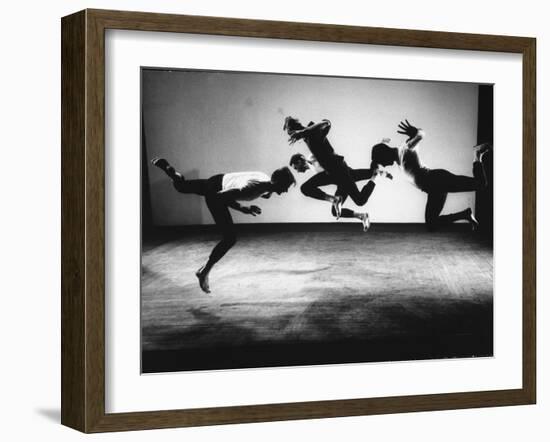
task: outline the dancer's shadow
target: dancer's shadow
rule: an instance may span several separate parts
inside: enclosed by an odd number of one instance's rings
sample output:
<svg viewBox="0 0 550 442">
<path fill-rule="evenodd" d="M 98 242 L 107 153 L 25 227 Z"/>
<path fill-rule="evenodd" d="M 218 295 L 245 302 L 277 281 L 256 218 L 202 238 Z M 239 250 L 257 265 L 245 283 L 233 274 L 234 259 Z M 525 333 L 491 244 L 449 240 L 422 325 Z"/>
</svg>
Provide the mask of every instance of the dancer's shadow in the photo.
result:
<svg viewBox="0 0 550 442">
<path fill-rule="evenodd" d="M 290 275 L 304 275 L 321 272 L 327 270 L 331 269 L 331 266 L 322 266 L 324 267 L 319 267 L 308 269 L 263 269 L 259 271 L 261 274 L 278 274 L 282 273 Z M 258 270 L 247 272 L 241 272 L 240 275 L 241 277 L 249 275 L 258 275 Z"/>
</svg>

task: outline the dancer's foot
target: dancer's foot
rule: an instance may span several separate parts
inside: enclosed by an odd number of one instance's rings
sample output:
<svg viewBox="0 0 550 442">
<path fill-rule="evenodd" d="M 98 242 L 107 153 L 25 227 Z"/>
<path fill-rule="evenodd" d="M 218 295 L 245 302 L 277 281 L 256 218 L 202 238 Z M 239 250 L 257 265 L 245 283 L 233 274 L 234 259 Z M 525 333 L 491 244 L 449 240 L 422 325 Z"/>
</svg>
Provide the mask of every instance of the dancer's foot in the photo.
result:
<svg viewBox="0 0 550 442">
<path fill-rule="evenodd" d="M 475 217 L 470 207 L 468 210 L 467 208 L 467 215 L 466 213 L 467 219 L 467 220 L 470 224 L 472 231 L 476 231 L 478 229 L 479 225 L 479 223 Z"/>
<path fill-rule="evenodd" d="M 487 143 L 482 143 L 478 145 L 474 146 L 475 158 L 477 161 L 481 161 L 484 154 L 490 150 L 492 146 L 491 143 L 485 142 Z"/>
<path fill-rule="evenodd" d="M 342 196 L 336 194 L 333 198 L 332 203 L 332 207 L 333 207 L 336 218 L 336 219 L 340 219 L 343 201 L 343 200 Z"/>
<path fill-rule="evenodd" d="M 195 274 L 199 281 L 200 288 L 206 293 L 210 293 L 209 282 L 209 274 L 205 272 L 204 271 L 204 266 L 198 270 Z"/>
<path fill-rule="evenodd" d="M 363 232 L 365 232 L 369 230 L 370 226 L 370 221 L 369 216 L 367 212 L 360 214 L 361 215 L 360 219 L 362 223 L 363 227 Z"/>
<path fill-rule="evenodd" d="M 155 158 L 151 160 L 151 164 L 159 168 L 164 171 L 169 167 L 169 164 L 167 160 L 163 158 L 155 157 L 157 158 Z"/>
<path fill-rule="evenodd" d="M 175 171 L 175 170 L 173 166 L 171 166 L 167 160 L 163 158 L 159 158 L 157 157 L 150 161 L 152 162 L 150 163 L 157 167 L 164 171 L 170 178 L 174 180 L 183 181 L 184 179 L 182 175 Z"/>
</svg>

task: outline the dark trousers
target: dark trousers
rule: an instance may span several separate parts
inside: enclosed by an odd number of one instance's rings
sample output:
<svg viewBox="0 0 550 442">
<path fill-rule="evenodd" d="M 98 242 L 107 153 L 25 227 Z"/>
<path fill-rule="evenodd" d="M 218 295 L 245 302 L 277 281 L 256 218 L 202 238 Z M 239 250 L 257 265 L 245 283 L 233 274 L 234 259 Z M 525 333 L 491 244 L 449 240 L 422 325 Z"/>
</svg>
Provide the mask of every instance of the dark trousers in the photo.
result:
<svg viewBox="0 0 550 442">
<path fill-rule="evenodd" d="M 461 219 L 466 219 L 468 213 L 468 209 L 455 213 L 444 215 L 440 215 L 445 203 L 448 193 L 467 192 L 476 191 L 483 188 L 487 185 L 482 164 L 477 161 L 473 163 L 473 177 L 456 175 L 444 169 L 424 169 L 415 180 L 421 189 L 428 194 L 425 212 L 425 219 L 428 229 L 433 230 L 449 224 Z"/>
<path fill-rule="evenodd" d="M 369 169 L 351 169 L 346 165 L 347 171 L 339 175 L 334 173 L 330 174 L 326 171 L 318 173 L 302 184 L 301 189 L 302 193 L 307 196 L 315 199 L 326 200 L 327 194 L 318 188 L 328 185 L 337 185 L 336 195 L 342 196 L 344 202 L 349 195 L 351 197 L 350 190 L 360 202 L 364 200 L 363 204 L 358 204 L 355 199 L 351 198 L 357 205 L 364 205 L 374 190 L 375 184 L 372 182 L 367 183 L 359 193 L 355 182 L 370 179 L 373 172 Z M 354 217 L 354 212 L 349 209 L 342 209 L 341 217 L 346 218 L 350 218 Z M 332 215 L 336 216 L 334 208 L 332 208 Z"/>
<path fill-rule="evenodd" d="M 332 180 L 345 195 L 349 196 L 356 205 L 362 206 L 366 203 L 373 191 L 375 186 L 374 182 L 370 181 L 359 191 L 352 173 L 353 169 L 351 169 L 343 159 L 339 159 L 328 164 L 326 166 L 322 164 L 323 167 Z"/>
<path fill-rule="evenodd" d="M 205 197 L 205 201 L 217 227 L 222 234 L 222 240 L 215 246 L 210 255 L 209 260 L 210 267 L 220 260 L 236 243 L 236 234 L 232 218 L 227 203 L 218 193 L 222 188 L 223 175 L 219 174 L 207 179 L 186 180 L 183 178 L 174 178 L 173 183 L 175 188 L 178 192 L 188 194 L 195 194 Z"/>
</svg>

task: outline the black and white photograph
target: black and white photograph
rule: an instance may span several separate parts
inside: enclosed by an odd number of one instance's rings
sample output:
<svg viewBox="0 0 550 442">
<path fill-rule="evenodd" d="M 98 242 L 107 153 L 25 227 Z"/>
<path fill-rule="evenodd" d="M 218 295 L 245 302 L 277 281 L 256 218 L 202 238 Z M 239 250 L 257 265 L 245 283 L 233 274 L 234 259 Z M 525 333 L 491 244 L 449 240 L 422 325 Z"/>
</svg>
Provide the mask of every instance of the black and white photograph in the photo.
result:
<svg viewBox="0 0 550 442">
<path fill-rule="evenodd" d="M 4 3 L 2 34 L 3 173 L 2 260 L 2 419 L 0 441 L 110 442 L 224 442 L 339 441 L 474 442 L 548 442 L 550 385 L 542 374 L 550 370 L 550 277 L 550 173 L 545 172 L 550 156 L 550 54 L 550 27 L 544 2 L 466 2 L 455 5 L 431 0 L 379 2 L 291 0 L 260 2 L 248 0 L 127 1 L 107 0 L 25 0 Z"/>
<path fill-rule="evenodd" d="M 195 70 L 141 67 L 141 373 L 407 361 L 493 357 L 493 85 L 488 84 L 225 71 Z"/>
</svg>

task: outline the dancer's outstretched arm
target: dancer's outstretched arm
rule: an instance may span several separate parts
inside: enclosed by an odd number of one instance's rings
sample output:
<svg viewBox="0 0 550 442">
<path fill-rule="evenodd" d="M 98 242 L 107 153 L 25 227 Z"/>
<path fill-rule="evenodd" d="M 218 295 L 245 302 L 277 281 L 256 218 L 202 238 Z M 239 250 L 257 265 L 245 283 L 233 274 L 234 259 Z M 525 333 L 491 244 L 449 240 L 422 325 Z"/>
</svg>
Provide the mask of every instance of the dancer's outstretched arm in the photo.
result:
<svg viewBox="0 0 550 442">
<path fill-rule="evenodd" d="M 253 181 L 245 187 L 241 189 L 232 189 L 218 192 L 218 193 L 227 206 L 246 214 L 250 214 L 254 216 L 261 214 L 261 209 L 257 206 L 243 206 L 236 200 L 252 200 L 261 196 L 266 198 L 270 192 L 267 188 L 271 185 L 269 182 Z"/>
<path fill-rule="evenodd" d="M 224 197 L 224 201 L 227 206 L 233 209 L 245 214 L 249 214 L 255 216 L 261 214 L 261 208 L 257 206 L 253 205 L 249 206 L 242 206 L 237 200 L 231 199 L 231 195 Z M 226 194 L 227 194 L 233 191 L 227 191 Z"/>
<path fill-rule="evenodd" d="M 240 212 L 254 216 L 260 215 L 262 212 L 260 207 L 255 205 L 247 206 L 241 206 L 239 203 L 235 202 L 234 203 L 229 205 L 229 207 L 236 209 L 234 210 L 239 210 Z"/>
<path fill-rule="evenodd" d="M 414 149 L 419 142 L 425 137 L 425 133 L 423 130 L 416 127 L 412 125 L 405 118 L 405 121 L 400 122 L 398 126 L 400 130 L 396 131 L 401 134 L 407 135 L 409 137 L 406 142 L 406 147 L 409 149 Z"/>
</svg>

